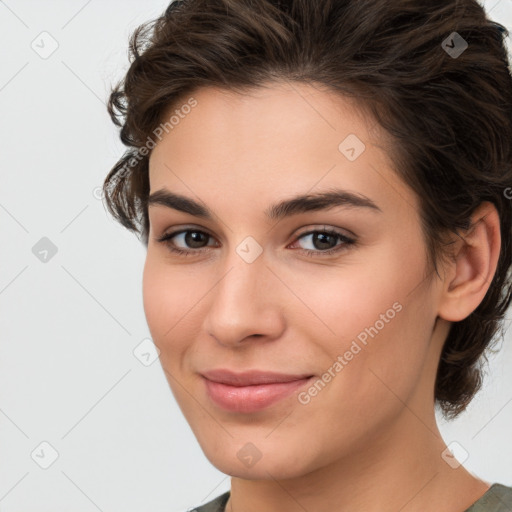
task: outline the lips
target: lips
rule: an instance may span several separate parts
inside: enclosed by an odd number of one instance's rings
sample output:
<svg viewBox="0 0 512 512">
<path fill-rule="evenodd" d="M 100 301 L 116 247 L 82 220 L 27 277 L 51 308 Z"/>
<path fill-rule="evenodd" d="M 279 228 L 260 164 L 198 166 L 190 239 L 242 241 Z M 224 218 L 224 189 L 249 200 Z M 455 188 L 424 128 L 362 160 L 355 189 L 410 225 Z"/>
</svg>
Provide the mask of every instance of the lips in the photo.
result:
<svg viewBox="0 0 512 512">
<path fill-rule="evenodd" d="M 301 380 L 313 376 L 310 374 L 299 374 L 293 375 L 267 371 L 251 370 L 240 373 L 238 373 L 225 369 L 217 369 L 203 372 L 202 375 L 209 380 L 212 381 L 233 386 L 247 386 L 265 384 L 283 383 Z"/>
<path fill-rule="evenodd" d="M 237 413 L 253 413 L 264 409 L 282 400 L 309 383 L 313 376 L 308 374 L 287 375 L 273 372 L 251 371 L 240 373 L 235 373 L 228 370 L 212 370 L 202 373 L 208 398 L 219 407 L 224 410 Z"/>
</svg>

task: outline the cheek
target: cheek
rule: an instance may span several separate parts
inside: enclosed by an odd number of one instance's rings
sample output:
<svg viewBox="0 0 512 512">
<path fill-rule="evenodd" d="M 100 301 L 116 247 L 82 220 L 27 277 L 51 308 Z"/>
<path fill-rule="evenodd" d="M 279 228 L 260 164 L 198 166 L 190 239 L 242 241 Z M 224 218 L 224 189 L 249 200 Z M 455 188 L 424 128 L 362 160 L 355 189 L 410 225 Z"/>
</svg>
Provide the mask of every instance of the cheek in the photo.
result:
<svg viewBox="0 0 512 512">
<path fill-rule="evenodd" d="M 200 283 L 180 267 L 172 268 L 160 259 L 148 252 L 144 267 L 142 288 L 143 292 L 143 303 L 146 320 L 154 342 L 161 351 L 161 355 L 164 359 L 169 350 L 175 352 L 181 350 L 180 343 L 187 338 L 181 334 L 193 310 L 193 306 L 200 300 L 201 294 Z"/>
<path fill-rule="evenodd" d="M 417 384 L 427 355 L 430 336 L 429 296 L 424 287 L 418 286 L 422 277 L 421 254 L 410 253 L 407 258 L 415 261 L 414 271 L 405 271 L 406 262 L 390 245 L 389 251 L 382 251 L 374 261 L 366 261 L 360 265 L 352 265 L 345 270 L 336 268 L 329 276 L 320 276 L 326 270 L 320 268 L 317 275 L 309 275 L 304 287 L 300 291 L 301 295 L 307 297 L 307 304 L 316 315 L 315 321 L 307 326 L 308 338 L 316 341 L 323 355 L 323 369 L 337 375 L 328 386 L 335 395 L 344 397 L 350 404 L 362 404 L 371 403 L 377 407 L 385 407 L 397 399 L 392 392 L 405 399 Z"/>
<path fill-rule="evenodd" d="M 354 258 L 342 265 L 329 267 L 324 266 L 310 267 L 307 272 L 298 272 L 289 276 L 290 286 L 298 296 L 304 298 L 305 307 L 302 313 L 308 315 L 307 324 L 302 325 L 309 325 L 311 339 L 322 338 L 331 342 L 336 351 L 342 350 L 353 339 L 357 337 L 363 342 L 370 337 L 369 331 L 375 335 L 375 327 L 379 334 L 388 330 L 388 324 L 395 322 L 400 315 L 397 310 L 401 309 L 400 304 L 404 296 L 403 291 L 407 286 L 396 266 L 384 264 L 384 255 L 380 253 L 374 258 Z"/>
<path fill-rule="evenodd" d="M 148 253 L 144 264 L 142 288 L 143 290 L 143 305 L 147 323 L 152 335 L 154 343 L 157 343 L 160 337 L 159 333 L 163 328 L 166 307 L 162 303 L 161 299 L 165 289 L 162 277 L 148 249 Z"/>
</svg>

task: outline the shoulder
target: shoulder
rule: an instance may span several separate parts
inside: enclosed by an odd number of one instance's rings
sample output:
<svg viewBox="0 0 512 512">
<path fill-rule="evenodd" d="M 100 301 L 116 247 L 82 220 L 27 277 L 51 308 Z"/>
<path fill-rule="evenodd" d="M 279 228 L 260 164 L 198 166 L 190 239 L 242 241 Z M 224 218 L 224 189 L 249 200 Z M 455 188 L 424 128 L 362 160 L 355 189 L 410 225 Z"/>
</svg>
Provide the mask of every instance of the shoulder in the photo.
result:
<svg viewBox="0 0 512 512">
<path fill-rule="evenodd" d="M 468 509 L 464 512 L 508 512 L 512 511 L 512 487 L 498 483 L 494 483 L 483 496 Z"/>
<path fill-rule="evenodd" d="M 224 512 L 224 507 L 227 502 L 230 495 L 230 491 L 226 491 L 226 492 L 218 496 L 212 500 L 206 503 L 199 505 L 195 507 L 191 507 L 185 510 L 179 512 Z"/>
</svg>

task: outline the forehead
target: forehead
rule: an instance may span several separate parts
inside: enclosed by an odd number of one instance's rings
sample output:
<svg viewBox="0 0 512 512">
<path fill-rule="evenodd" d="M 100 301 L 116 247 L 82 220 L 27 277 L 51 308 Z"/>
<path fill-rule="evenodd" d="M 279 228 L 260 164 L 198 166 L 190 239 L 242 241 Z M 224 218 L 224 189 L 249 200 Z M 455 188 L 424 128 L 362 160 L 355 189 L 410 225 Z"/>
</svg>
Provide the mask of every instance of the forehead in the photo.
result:
<svg viewBox="0 0 512 512">
<path fill-rule="evenodd" d="M 267 204 L 279 198 L 333 187 L 356 191 L 375 198 L 378 203 L 391 203 L 404 202 L 416 206 L 414 195 L 395 174 L 386 148 L 389 141 L 370 118 L 359 109 L 354 101 L 328 90 L 310 84 L 288 83 L 273 83 L 241 93 L 211 87 L 198 89 L 180 104 L 194 104 L 192 108 L 181 108 L 178 103 L 167 113 L 168 117 L 174 116 L 175 122 L 162 135 L 150 157 L 150 188 L 152 193 L 164 187 L 189 196 L 196 195 L 206 203 L 219 200 L 238 202 L 240 207 L 265 209 Z"/>
<path fill-rule="evenodd" d="M 258 87 L 246 89 L 242 93 L 215 87 L 203 87 L 174 104 L 164 116 L 164 122 L 173 119 L 173 126 L 165 132 L 171 132 L 179 137 L 188 138 L 193 135 L 197 145 L 213 140 L 225 140 L 229 137 L 231 152 L 237 143 L 249 145 L 253 148 L 263 144 L 268 148 L 274 146 L 273 141 L 289 142 L 293 147 L 306 136 L 308 140 L 323 139 L 328 132 L 335 141 L 342 136 L 344 131 L 348 130 L 364 139 L 372 138 L 374 143 L 383 136 L 372 131 L 376 126 L 374 121 L 365 115 L 354 99 L 340 95 L 320 85 L 288 82 L 271 82 Z M 191 108 L 187 105 L 193 97 L 195 105 Z"/>
</svg>

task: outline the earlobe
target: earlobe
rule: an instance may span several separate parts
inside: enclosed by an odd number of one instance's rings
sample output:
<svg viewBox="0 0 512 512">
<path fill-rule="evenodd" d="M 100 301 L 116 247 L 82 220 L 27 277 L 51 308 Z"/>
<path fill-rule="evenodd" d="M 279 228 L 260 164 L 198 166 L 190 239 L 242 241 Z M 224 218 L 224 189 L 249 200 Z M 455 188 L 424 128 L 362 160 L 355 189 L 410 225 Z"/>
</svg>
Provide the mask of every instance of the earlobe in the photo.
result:
<svg viewBox="0 0 512 512">
<path fill-rule="evenodd" d="M 439 316 L 446 320 L 455 322 L 463 320 L 475 310 L 484 298 L 495 274 L 499 257 L 501 245 L 500 224 L 499 216 L 493 203 L 485 201 L 473 213 L 470 228 L 458 237 L 449 271 L 445 274 L 450 277 L 444 282 L 441 300 L 439 306 Z"/>
</svg>

